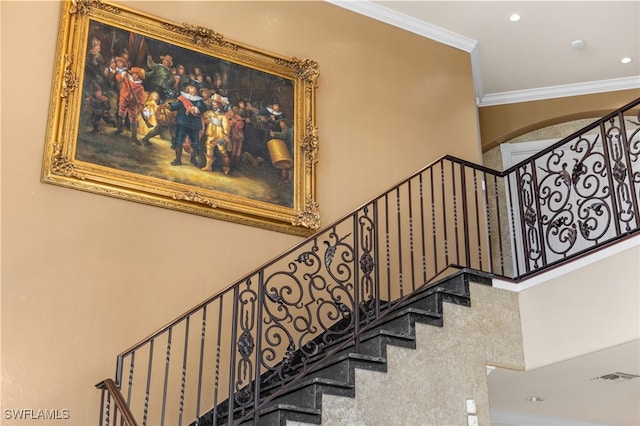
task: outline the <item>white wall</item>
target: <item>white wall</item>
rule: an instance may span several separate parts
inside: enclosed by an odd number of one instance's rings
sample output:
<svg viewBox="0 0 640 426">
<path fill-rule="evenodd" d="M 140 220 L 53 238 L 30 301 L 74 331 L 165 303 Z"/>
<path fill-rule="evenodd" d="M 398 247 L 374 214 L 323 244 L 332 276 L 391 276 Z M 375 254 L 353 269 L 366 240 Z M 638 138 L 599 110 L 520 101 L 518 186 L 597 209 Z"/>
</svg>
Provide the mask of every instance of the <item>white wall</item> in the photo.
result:
<svg viewBox="0 0 640 426">
<path fill-rule="evenodd" d="M 635 340 L 640 338 L 640 238 L 636 238 L 611 249 L 619 252 L 605 258 L 606 252 L 596 254 L 581 261 L 583 268 L 579 263 L 569 266 L 577 269 L 551 278 L 546 281 L 520 292 L 520 308 L 527 369 L 532 369 Z"/>
</svg>

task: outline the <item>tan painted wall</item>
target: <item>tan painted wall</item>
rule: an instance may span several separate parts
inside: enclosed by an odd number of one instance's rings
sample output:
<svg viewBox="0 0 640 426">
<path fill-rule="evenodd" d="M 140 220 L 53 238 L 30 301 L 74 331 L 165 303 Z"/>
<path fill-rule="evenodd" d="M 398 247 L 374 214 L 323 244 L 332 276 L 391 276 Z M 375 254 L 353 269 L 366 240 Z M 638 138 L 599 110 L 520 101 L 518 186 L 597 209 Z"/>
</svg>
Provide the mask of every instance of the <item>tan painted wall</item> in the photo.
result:
<svg viewBox="0 0 640 426">
<path fill-rule="evenodd" d="M 39 180 L 46 127 L 60 5 L 56 2 L 1 1 L 2 148 L 2 409 L 68 409 L 72 419 L 59 424 L 85 425 L 97 423 L 99 394 L 92 386 L 114 373 L 116 354 L 202 300 L 299 241 L 295 237 L 43 184 Z M 317 122 L 320 132 L 320 160 L 318 168 L 318 199 L 324 224 L 331 222 L 425 164 L 447 153 L 478 162 L 480 152 L 469 58 L 467 54 L 322 2 L 126 2 L 125 5 L 171 20 L 209 27 L 231 39 L 287 56 L 313 59 L 320 64 L 321 75 L 317 99 Z M 40 419 L 7 424 L 44 424 Z"/>
<path fill-rule="evenodd" d="M 481 130 L 481 143 L 483 152 L 488 151 L 501 143 L 512 139 L 525 133 L 555 124 L 566 122 L 583 118 L 601 117 L 615 110 L 640 97 L 640 89 L 627 90 L 552 99 L 484 107 L 479 108 L 479 118 Z"/>
</svg>

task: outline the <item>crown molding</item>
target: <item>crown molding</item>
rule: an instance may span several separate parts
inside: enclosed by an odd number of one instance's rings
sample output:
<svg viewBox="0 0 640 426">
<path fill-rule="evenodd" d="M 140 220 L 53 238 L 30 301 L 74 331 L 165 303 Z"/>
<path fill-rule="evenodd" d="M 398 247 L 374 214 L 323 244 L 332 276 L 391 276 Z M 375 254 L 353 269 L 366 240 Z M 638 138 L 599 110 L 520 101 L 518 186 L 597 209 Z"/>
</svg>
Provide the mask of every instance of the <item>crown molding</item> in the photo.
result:
<svg viewBox="0 0 640 426">
<path fill-rule="evenodd" d="M 591 94 L 624 90 L 636 89 L 640 88 L 640 75 L 630 77 L 614 79 L 547 87 L 517 91 L 488 94 L 480 97 L 480 101 L 478 106 L 482 107 L 524 102 L 550 99 Z"/>
<path fill-rule="evenodd" d="M 475 49 L 478 43 L 477 41 L 457 34 L 442 28 L 400 13 L 385 7 L 366 0 L 325 0 L 326 2 L 343 8 L 402 29 L 464 51 L 469 52 Z"/>
</svg>

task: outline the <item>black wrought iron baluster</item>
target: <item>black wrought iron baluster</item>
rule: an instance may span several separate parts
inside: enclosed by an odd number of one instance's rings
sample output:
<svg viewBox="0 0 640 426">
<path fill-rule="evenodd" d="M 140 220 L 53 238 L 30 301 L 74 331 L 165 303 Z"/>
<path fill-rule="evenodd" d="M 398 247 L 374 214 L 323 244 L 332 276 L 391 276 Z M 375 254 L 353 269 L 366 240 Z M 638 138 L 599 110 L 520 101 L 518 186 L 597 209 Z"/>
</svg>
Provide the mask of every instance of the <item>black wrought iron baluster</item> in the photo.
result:
<svg viewBox="0 0 640 426">
<path fill-rule="evenodd" d="M 536 269 L 543 265 L 537 263 L 541 257 L 542 249 L 546 244 L 542 236 L 543 232 L 539 229 L 541 220 L 539 204 L 539 195 L 535 188 L 535 181 L 536 177 L 534 173 L 535 169 L 535 162 L 530 162 L 531 170 L 524 176 L 528 176 L 528 191 L 526 186 L 523 186 L 524 189 L 522 193 L 527 210 L 525 213 L 525 222 L 527 226 L 527 237 L 528 246 L 527 255 L 529 260 L 533 262 L 533 268 Z M 544 257 L 543 262 L 544 265 Z"/>
<path fill-rule="evenodd" d="M 452 243 L 455 247 L 456 258 L 455 263 L 457 265 L 461 265 L 460 258 L 459 227 L 457 199 L 456 183 L 455 162 L 451 161 L 450 163 L 451 167 L 452 190 L 451 192 L 453 209 L 454 237 Z M 465 236 L 469 234 L 465 234 Z"/>
<path fill-rule="evenodd" d="M 355 317 L 354 326 L 354 332 L 355 336 L 354 343 L 354 349 L 356 353 L 359 353 L 360 344 L 359 333 L 361 320 L 360 297 L 360 293 L 362 290 L 360 287 L 358 278 L 359 276 L 358 269 L 355 264 L 359 258 L 358 254 L 359 246 L 358 212 L 357 211 L 351 215 L 352 229 L 354 238 L 353 251 L 354 249 L 353 258 L 353 276 L 354 290 L 353 288 L 354 297 L 353 312 Z"/>
<path fill-rule="evenodd" d="M 533 262 L 534 270 L 538 267 L 537 262 L 539 250 L 539 236 L 536 228 L 537 216 L 537 209 L 533 207 L 535 198 L 532 183 L 533 178 L 531 173 L 527 172 L 527 166 L 535 166 L 530 162 L 517 169 L 518 195 L 520 209 L 521 229 L 525 258 L 526 272 L 531 272 L 531 263 Z M 524 188 L 527 187 L 528 191 Z"/>
<path fill-rule="evenodd" d="M 261 320 L 256 318 L 258 298 L 258 294 L 252 289 L 252 283 L 251 278 L 245 280 L 246 288 L 240 289 L 236 303 L 238 306 L 238 332 L 241 332 L 237 339 L 237 345 L 239 358 L 236 358 L 236 377 L 233 397 L 236 403 L 241 409 L 241 414 L 244 415 L 247 409 L 251 409 L 255 404 L 255 400 L 259 398 L 259 395 L 255 393 L 251 383 L 253 380 L 258 381 L 258 377 L 255 374 L 255 365 L 251 362 L 251 358 L 254 353 L 256 346 L 256 340 L 254 337 L 254 326 Z"/>
<path fill-rule="evenodd" d="M 115 383 L 119 388 L 123 385 L 122 384 L 124 363 L 124 356 L 125 355 L 121 354 L 117 356 L 116 364 Z"/>
<path fill-rule="evenodd" d="M 607 131 L 606 135 L 607 145 L 609 147 L 612 159 L 609 164 L 613 164 L 611 171 L 611 175 L 615 181 L 615 186 L 616 200 L 618 208 L 616 218 L 616 223 L 627 221 L 623 218 L 626 212 L 622 204 L 630 204 L 628 194 L 625 190 L 626 186 L 624 182 L 627 171 L 627 167 L 622 162 L 622 148 L 620 145 L 620 129 L 614 125 L 614 118 L 609 119 L 610 127 Z M 628 224 L 626 229 L 620 228 L 619 235 L 629 230 Z"/>
<path fill-rule="evenodd" d="M 185 332 L 183 352 L 183 362 L 182 366 L 180 387 L 179 408 L 179 416 L 178 420 L 180 426 L 182 423 L 183 411 L 185 395 L 186 383 L 187 366 L 188 354 L 188 346 L 190 326 L 190 316 L 187 316 L 185 320 Z"/>
<path fill-rule="evenodd" d="M 254 404 L 254 425 L 259 425 L 259 412 L 258 408 L 260 403 L 261 395 L 261 379 L 260 381 L 262 362 L 261 356 L 262 352 L 262 339 L 261 337 L 263 333 L 262 325 L 263 325 L 262 319 L 264 314 L 263 310 L 264 298 L 264 270 L 260 270 L 258 274 L 258 291 L 257 298 L 258 296 L 256 319 L 257 317 L 256 330 L 256 334 L 255 367 L 255 375 L 254 380 L 255 386 L 254 395 L 255 393 Z"/>
<path fill-rule="evenodd" d="M 166 404 L 167 390 L 169 374 L 170 359 L 173 327 L 168 330 L 167 346 L 165 356 L 165 371 L 164 378 L 162 399 L 161 410 L 161 425 L 164 425 L 165 421 Z M 181 425 L 181 421 L 179 421 L 179 425 Z"/>
<path fill-rule="evenodd" d="M 414 226 L 413 221 L 412 190 L 411 179 L 407 181 L 408 188 L 407 193 L 408 191 L 409 227 L 409 242 L 411 275 L 411 279 L 412 293 L 416 288 L 415 268 L 414 251 Z"/>
<path fill-rule="evenodd" d="M 358 218 L 359 229 L 356 237 L 361 253 L 358 257 L 360 266 L 361 278 L 355 277 L 361 283 L 360 287 L 362 291 L 361 306 L 363 306 L 363 313 L 365 317 L 365 322 L 370 323 L 374 317 L 376 317 L 378 295 L 375 291 L 373 284 L 373 279 L 371 275 L 376 265 L 371 254 L 374 237 L 374 225 L 372 220 L 369 216 L 369 206 L 365 206 L 362 210 L 363 215 Z"/>
<path fill-rule="evenodd" d="M 391 302 L 392 289 L 391 288 L 391 271 L 390 248 L 390 233 L 389 210 L 389 204 L 388 193 L 385 193 L 384 198 L 385 222 L 385 241 L 386 273 L 387 289 L 387 293 Z"/>
<path fill-rule="evenodd" d="M 528 223 L 534 221 L 535 221 L 535 210 L 532 210 L 528 202 L 526 208 L 530 214 L 525 215 L 525 196 L 523 188 L 523 175 L 522 170 L 526 171 L 526 164 L 516 170 L 517 180 L 516 178 L 517 186 L 516 196 L 518 200 L 519 214 L 518 216 L 520 224 L 524 257 L 523 262 L 524 262 L 525 272 L 530 272 L 531 268 L 530 257 L 530 244 L 528 238 Z M 514 241 L 517 241 L 515 230 L 514 232 Z M 531 200 L 533 197 L 529 197 Z"/>
<path fill-rule="evenodd" d="M 445 259 L 444 263 L 445 267 L 449 264 L 449 253 L 448 238 L 447 219 L 446 196 L 445 173 L 444 175 L 445 169 L 444 162 L 440 161 L 441 192 L 442 196 L 442 216 L 443 222 L 444 254 Z"/>
<path fill-rule="evenodd" d="M 515 219 L 514 199 L 512 178 L 515 174 L 516 195 L 516 199 L 518 202 L 518 210 L 522 212 L 519 193 L 519 168 L 506 176 L 506 185 L 509 203 L 509 217 L 511 225 L 511 239 L 512 245 L 511 249 L 513 254 L 513 262 L 512 267 L 514 267 L 513 276 L 516 277 L 521 274 L 520 270 L 518 250 L 518 243 Z M 524 236 L 524 225 L 522 219 L 522 214 L 519 215 L 522 235 Z M 523 238 L 522 242 L 523 246 L 523 253 L 526 249 L 526 247 Z M 495 198 L 499 198 L 497 194 Z"/>
<path fill-rule="evenodd" d="M 614 223 L 616 235 L 621 235 L 620 220 L 620 210 L 616 198 L 616 191 L 613 189 L 617 187 L 614 181 L 615 177 L 615 171 L 611 166 L 613 162 L 610 151 L 611 148 L 608 142 L 608 133 L 605 127 L 605 122 L 601 122 L 599 127 L 603 140 L 603 152 L 605 159 L 605 163 L 607 170 L 607 179 L 610 190 L 609 195 L 611 205 L 616 219 Z"/>
<path fill-rule="evenodd" d="M 467 170 L 463 162 L 460 166 L 462 202 L 463 229 L 465 257 L 465 261 L 463 265 L 467 267 L 471 267 L 471 255 L 469 221 L 469 208 L 468 204 L 466 171 Z M 473 173 L 474 181 L 474 194 L 476 201 L 476 207 L 475 216 L 477 231 L 479 266 L 480 270 L 483 270 L 482 265 L 482 252 L 479 225 L 480 227 L 480 211 L 478 207 L 477 192 L 477 180 L 474 169 Z M 458 241 L 457 236 L 455 241 Z"/>
<path fill-rule="evenodd" d="M 150 396 L 151 378 L 152 374 L 152 364 L 153 358 L 154 344 L 155 340 L 153 338 L 149 344 L 150 349 L 149 350 L 149 357 L 148 366 L 147 379 L 145 391 L 145 395 L 144 404 L 142 425 L 144 426 L 147 424 L 148 412 Z"/>
<path fill-rule="evenodd" d="M 208 305 L 204 305 L 202 311 L 202 320 L 200 338 L 200 351 L 199 358 L 198 377 L 196 397 L 196 418 L 198 418 L 200 414 L 200 410 L 202 390 L 202 379 L 204 367 L 204 350 L 206 335 L 207 311 Z M 180 406 L 180 416 L 182 415 L 183 409 L 182 403 Z M 180 426 L 182 420 L 180 417 L 179 426 Z"/>
<path fill-rule="evenodd" d="M 631 230 L 630 222 L 634 219 L 634 207 L 632 191 L 630 185 L 626 183 L 627 179 L 632 180 L 631 167 L 631 163 L 627 161 L 628 156 L 625 143 L 626 135 L 624 131 L 624 117 L 618 117 L 619 127 L 614 126 L 614 117 L 610 121 L 611 127 L 607 132 L 607 137 L 614 159 L 613 177 L 616 182 L 616 192 L 618 209 L 617 222 L 621 222 L 626 225 L 624 230 L 620 229 L 618 236 Z M 626 209 L 622 206 L 626 204 Z"/>
<path fill-rule="evenodd" d="M 571 186 L 566 184 L 570 181 L 567 170 L 567 163 L 563 160 L 564 150 L 559 149 L 557 153 L 555 149 L 548 155 L 545 166 L 536 164 L 532 169 L 533 181 L 538 184 L 534 193 L 539 220 L 540 234 L 544 236 L 544 245 L 552 254 L 566 254 L 566 250 L 570 249 L 573 243 L 569 240 L 569 247 L 563 246 L 567 238 L 563 238 L 563 232 L 568 228 L 564 228 L 573 221 L 566 217 L 572 213 L 570 200 L 571 192 Z M 538 182 L 537 174 L 538 168 L 544 173 Z M 556 169 L 560 163 L 561 170 Z M 542 211 L 544 206 L 544 214 Z"/>
<path fill-rule="evenodd" d="M 214 422 L 218 422 L 217 421 L 219 415 L 218 410 L 219 379 L 220 375 L 221 349 L 221 338 L 223 318 L 224 303 L 224 297 L 229 293 L 224 293 L 219 299 L 217 335 L 216 347 L 215 366 L 214 378 L 213 401 L 213 415 L 212 417 Z"/>
<path fill-rule="evenodd" d="M 127 402 L 128 406 L 131 406 L 132 390 L 133 382 L 134 368 L 134 364 L 135 356 L 136 352 L 135 351 L 131 353 L 131 355 L 129 372 L 128 381 Z"/>
<path fill-rule="evenodd" d="M 486 194 L 485 181 L 486 175 L 483 175 L 482 180 L 481 191 L 485 194 L 484 201 L 485 206 L 484 215 L 484 220 L 482 220 L 478 194 L 479 190 L 478 185 L 477 170 L 473 169 L 474 192 L 475 206 L 476 228 L 476 232 L 479 268 L 482 271 L 484 271 L 483 262 L 483 254 L 481 228 L 481 222 L 485 223 L 485 228 L 487 233 L 489 252 L 489 265 L 491 265 L 490 250 L 490 226 L 489 207 L 486 201 Z M 464 245 L 468 247 L 469 243 Z"/>
<path fill-rule="evenodd" d="M 427 271 L 426 248 L 425 218 L 424 209 L 424 201 L 423 173 L 419 173 L 419 190 L 420 210 L 421 232 L 421 251 L 422 273 L 422 284 L 425 284 L 427 281 Z"/>
<path fill-rule="evenodd" d="M 502 230 L 500 198 L 498 196 L 498 191 L 497 176 L 493 174 L 493 185 L 495 197 L 495 202 L 496 220 L 498 245 L 499 265 L 500 274 L 503 275 L 505 274 L 503 259 Z M 485 183 L 484 202 L 486 206 L 487 228 L 488 247 L 490 271 L 488 272 L 495 273 L 494 265 L 493 232 L 492 233 L 489 199 L 489 185 L 486 172 L 484 172 L 483 177 Z"/>
<path fill-rule="evenodd" d="M 236 379 L 236 371 L 235 367 L 236 363 L 236 353 L 237 349 L 236 345 L 238 336 L 238 298 L 239 284 L 233 287 L 233 307 L 231 327 L 231 343 L 229 347 L 230 352 L 229 375 L 229 391 L 227 419 L 227 425 L 232 426 L 233 422 L 233 414 L 235 409 L 234 386 Z"/>
<path fill-rule="evenodd" d="M 379 221 L 378 206 L 379 198 L 373 204 L 373 222 L 374 234 L 373 239 L 374 255 L 373 264 L 379 266 L 374 268 L 374 279 L 375 293 L 377 296 L 378 303 L 376 303 L 376 310 L 375 314 L 378 319 L 380 315 L 381 292 L 380 283 L 380 273 L 379 238 Z"/>
<path fill-rule="evenodd" d="M 397 225 L 398 247 L 398 266 L 399 270 L 398 273 L 400 296 L 402 297 L 404 294 L 403 269 L 402 248 L 402 226 L 401 213 L 400 192 L 400 188 L 396 186 L 396 207 Z"/>
<path fill-rule="evenodd" d="M 634 174 L 633 167 L 634 160 L 632 158 L 633 154 L 637 162 L 638 157 L 637 154 L 632 152 L 632 141 L 635 136 L 640 134 L 640 128 L 636 129 L 629 137 L 628 133 L 627 126 L 624 120 L 624 113 L 620 112 L 621 134 L 624 142 L 623 145 L 625 149 L 624 152 L 628 167 L 628 176 L 631 196 L 633 207 L 633 217 L 635 220 L 635 229 L 640 228 L 640 207 L 639 205 L 640 187 L 636 187 L 636 184 L 640 184 L 640 171 Z M 635 144 L 640 148 L 640 138 Z M 637 115 L 640 116 L 640 110 Z"/>
<path fill-rule="evenodd" d="M 437 236 L 436 217 L 435 196 L 434 177 L 434 172 L 433 170 L 434 166 L 429 167 L 430 177 L 429 181 L 430 185 L 431 205 L 431 230 L 433 238 L 433 251 L 434 267 L 433 276 L 437 275 L 439 270 L 438 267 Z"/>
<path fill-rule="evenodd" d="M 258 296 L 255 291 L 251 288 L 252 283 L 250 279 L 245 280 L 246 288 L 241 290 L 238 295 L 237 302 L 239 310 L 238 319 L 241 333 L 237 340 L 238 353 L 240 357 L 237 361 L 237 367 L 236 382 L 234 388 L 235 396 L 234 394 L 235 401 L 242 410 L 242 415 L 244 415 L 246 409 L 253 404 L 254 400 L 258 398 L 251 387 L 251 381 L 255 379 L 254 370 L 254 365 L 251 361 L 251 357 L 255 349 L 255 340 L 252 332 L 255 326 Z"/>
<path fill-rule="evenodd" d="M 531 182 L 532 186 L 532 193 L 531 195 L 535 197 L 535 201 L 539 198 L 540 194 L 538 183 L 537 170 L 535 167 L 535 159 L 532 163 L 532 168 L 531 172 L 532 178 Z M 533 201 L 535 205 L 537 212 L 538 234 L 539 238 L 544 235 L 541 207 L 540 203 Z M 547 240 L 543 238 L 543 244 L 540 244 L 540 258 L 542 259 L 542 263 L 536 267 L 539 267 L 547 264 L 547 253 L 546 255 Z"/>
</svg>

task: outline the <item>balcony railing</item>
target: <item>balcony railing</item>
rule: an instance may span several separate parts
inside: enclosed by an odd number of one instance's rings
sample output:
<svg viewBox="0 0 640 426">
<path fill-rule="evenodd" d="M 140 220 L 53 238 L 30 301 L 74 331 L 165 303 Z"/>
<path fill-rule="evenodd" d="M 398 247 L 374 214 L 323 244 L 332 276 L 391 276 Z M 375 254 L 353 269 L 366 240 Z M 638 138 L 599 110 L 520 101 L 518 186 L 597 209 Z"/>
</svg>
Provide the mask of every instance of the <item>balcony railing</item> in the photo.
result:
<svg viewBox="0 0 640 426">
<path fill-rule="evenodd" d="M 507 170 L 502 174 L 507 190 L 507 205 L 512 231 L 511 235 L 513 271 L 509 278 L 519 280 L 546 270 L 572 259 L 604 247 L 638 232 L 640 225 L 639 211 L 640 169 L 640 114 L 637 109 L 640 99 L 631 103 L 552 145 L 539 153 Z"/>
<path fill-rule="evenodd" d="M 216 424 L 234 424 L 240 419 L 254 418 L 257 425 L 263 402 L 278 396 L 326 356 L 349 344 L 357 351 L 359 335 L 419 288 L 462 268 L 484 272 L 503 279 L 518 281 L 636 234 L 640 229 L 640 111 L 640 98 L 502 173 L 449 156 L 443 157 L 251 273 L 218 294 L 210 298 L 117 356 L 115 383 L 132 416 L 140 425 L 198 424 L 205 415 Z M 110 424 L 106 415 L 110 408 L 103 403 L 100 424 Z M 109 396 L 115 391 L 102 388 Z"/>
</svg>

